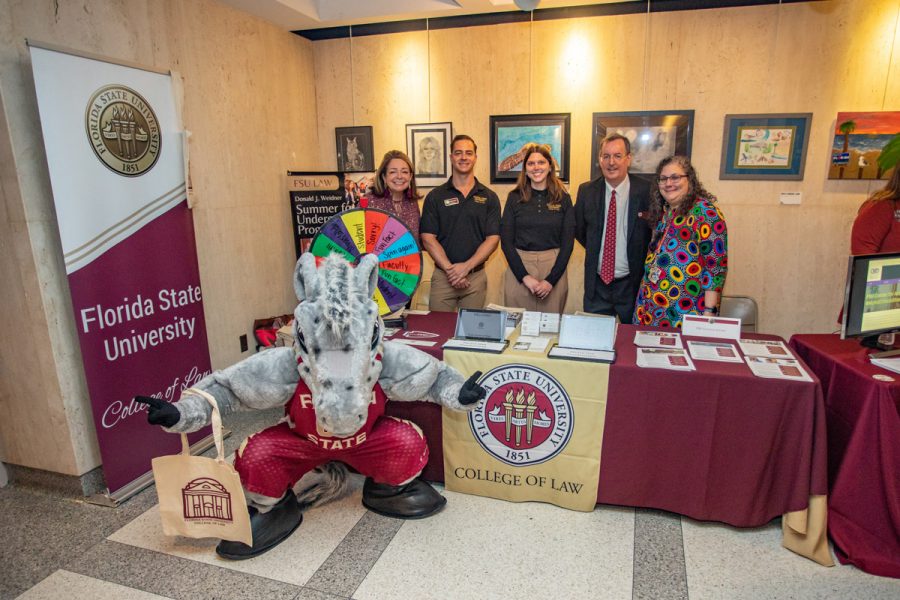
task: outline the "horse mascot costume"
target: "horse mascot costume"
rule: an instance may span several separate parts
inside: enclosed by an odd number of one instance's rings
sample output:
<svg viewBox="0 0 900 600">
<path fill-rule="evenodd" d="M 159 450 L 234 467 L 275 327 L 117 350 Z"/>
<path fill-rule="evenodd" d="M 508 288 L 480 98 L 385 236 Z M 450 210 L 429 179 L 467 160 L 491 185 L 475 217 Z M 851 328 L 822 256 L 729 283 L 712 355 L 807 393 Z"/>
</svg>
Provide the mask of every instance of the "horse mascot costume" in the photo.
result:
<svg viewBox="0 0 900 600">
<path fill-rule="evenodd" d="M 378 257 L 364 254 L 355 268 L 345 259 L 333 253 L 317 267 L 315 257 L 307 252 L 297 262 L 293 282 L 299 304 L 294 312 L 294 346 L 265 350 L 203 379 L 195 387 L 214 397 L 222 415 L 239 410 L 285 407 L 285 419 L 243 441 L 233 460 L 247 498 L 254 544 L 221 540 L 215 551 L 222 557 L 238 560 L 260 555 L 285 540 L 302 523 L 302 509 L 343 495 L 348 489 L 348 465 L 366 477 L 361 501 L 368 509 L 386 516 L 406 519 L 428 517 L 441 509 L 447 500 L 418 476 L 428 461 L 428 449 L 422 431 L 413 423 L 384 415 L 386 401 L 431 401 L 453 410 L 471 410 L 486 392 L 476 383 L 480 372 L 466 380 L 458 371 L 418 350 L 404 344 L 382 340 L 383 326 L 373 295 L 377 281 Z M 191 433 L 210 423 L 211 408 L 206 399 L 188 389 L 173 404 L 150 396 L 135 399 L 148 405 L 148 422 L 175 433 Z"/>
</svg>

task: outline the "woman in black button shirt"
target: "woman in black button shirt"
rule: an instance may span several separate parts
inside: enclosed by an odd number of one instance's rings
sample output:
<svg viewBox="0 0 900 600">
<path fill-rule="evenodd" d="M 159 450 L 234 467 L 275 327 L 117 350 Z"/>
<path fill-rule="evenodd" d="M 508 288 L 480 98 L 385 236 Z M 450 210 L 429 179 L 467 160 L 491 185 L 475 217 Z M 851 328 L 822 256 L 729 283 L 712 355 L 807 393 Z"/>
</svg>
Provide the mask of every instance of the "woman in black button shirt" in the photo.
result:
<svg viewBox="0 0 900 600">
<path fill-rule="evenodd" d="M 537 311 L 563 313 L 568 293 L 566 270 L 574 244 L 575 218 L 571 199 L 555 172 L 555 164 L 548 146 L 533 144 L 526 148 L 524 165 L 514 190 L 508 196 L 501 220 L 501 245 L 510 268 L 505 273 L 505 305 Z"/>
</svg>

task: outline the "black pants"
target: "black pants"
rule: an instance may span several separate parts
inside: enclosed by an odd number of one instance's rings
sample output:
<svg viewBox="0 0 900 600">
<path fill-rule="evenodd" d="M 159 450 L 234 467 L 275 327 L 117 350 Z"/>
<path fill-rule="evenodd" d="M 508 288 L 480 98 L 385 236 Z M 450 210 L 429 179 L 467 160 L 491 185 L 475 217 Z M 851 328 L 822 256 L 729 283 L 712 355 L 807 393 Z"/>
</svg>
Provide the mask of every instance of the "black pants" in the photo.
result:
<svg viewBox="0 0 900 600">
<path fill-rule="evenodd" d="M 635 307 L 637 291 L 640 280 L 635 283 L 634 279 L 628 276 L 613 280 L 610 284 L 605 284 L 598 275 L 594 275 L 595 281 L 593 294 L 590 298 L 586 290 L 584 298 L 584 311 L 602 315 L 618 316 L 620 323 L 631 324 Z"/>
</svg>

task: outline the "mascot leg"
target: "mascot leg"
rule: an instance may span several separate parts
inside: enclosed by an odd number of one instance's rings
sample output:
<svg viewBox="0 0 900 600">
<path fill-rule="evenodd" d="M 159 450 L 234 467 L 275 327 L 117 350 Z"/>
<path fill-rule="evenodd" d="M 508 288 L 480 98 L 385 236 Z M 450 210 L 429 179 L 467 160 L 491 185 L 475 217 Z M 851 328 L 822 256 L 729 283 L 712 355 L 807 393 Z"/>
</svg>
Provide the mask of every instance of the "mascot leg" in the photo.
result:
<svg viewBox="0 0 900 600">
<path fill-rule="evenodd" d="M 417 477 L 407 483 L 396 486 L 375 482 L 370 476 L 364 483 L 362 503 L 365 507 L 381 515 L 395 518 L 410 519 L 425 518 L 440 511 L 446 505 L 446 499 L 435 490 L 431 485 Z"/>
<path fill-rule="evenodd" d="M 216 546 L 216 552 L 219 556 L 232 560 L 248 559 L 259 555 L 273 548 L 289 537 L 302 522 L 302 515 L 293 493 L 289 491 L 281 499 L 265 497 L 251 492 L 245 492 L 252 504 L 249 508 L 253 545 L 249 546 L 240 542 L 223 540 Z"/>
<path fill-rule="evenodd" d="M 363 489 L 362 503 L 365 507 L 381 515 L 397 518 L 410 519 L 424 518 L 441 510 L 446 503 L 446 499 L 427 483 L 418 477 L 428 460 L 428 448 L 422 431 L 413 423 L 392 417 L 383 417 L 377 422 L 368 436 L 365 443 L 351 451 L 345 461 L 367 477 Z"/>
<path fill-rule="evenodd" d="M 270 550 L 288 538 L 302 522 L 302 514 L 295 495 L 290 488 L 308 471 L 312 470 L 320 460 L 310 443 L 292 432 L 286 423 L 282 423 L 247 438 L 236 452 L 234 466 L 240 477 L 248 501 L 253 544 L 249 546 L 240 542 L 222 540 L 216 548 L 217 555 L 234 560 L 248 559 Z"/>
</svg>

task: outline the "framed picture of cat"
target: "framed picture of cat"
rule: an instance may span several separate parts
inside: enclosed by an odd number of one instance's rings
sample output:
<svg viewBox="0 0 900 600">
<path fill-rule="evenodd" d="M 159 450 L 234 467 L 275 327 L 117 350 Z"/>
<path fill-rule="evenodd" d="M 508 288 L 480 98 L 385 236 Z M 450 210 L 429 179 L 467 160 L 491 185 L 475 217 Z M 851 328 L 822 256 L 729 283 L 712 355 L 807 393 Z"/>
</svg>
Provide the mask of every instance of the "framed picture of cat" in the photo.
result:
<svg viewBox="0 0 900 600">
<path fill-rule="evenodd" d="M 374 171 L 373 130 L 372 126 L 359 126 L 357 127 L 339 127 L 335 128 L 337 171 L 348 172 L 359 172 Z"/>
</svg>

